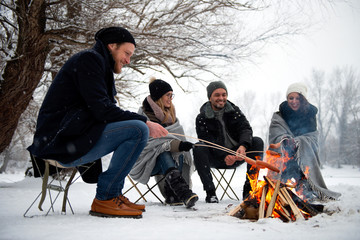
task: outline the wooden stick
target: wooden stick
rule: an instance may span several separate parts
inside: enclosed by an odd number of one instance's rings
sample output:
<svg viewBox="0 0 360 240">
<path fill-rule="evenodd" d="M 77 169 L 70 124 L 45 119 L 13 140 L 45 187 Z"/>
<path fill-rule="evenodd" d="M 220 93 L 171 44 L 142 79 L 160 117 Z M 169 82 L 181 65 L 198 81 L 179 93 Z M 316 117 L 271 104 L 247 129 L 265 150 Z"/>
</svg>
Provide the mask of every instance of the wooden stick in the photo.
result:
<svg viewBox="0 0 360 240">
<path fill-rule="evenodd" d="M 265 208 L 266 196 L 268 189 L 268 185 L 265 185 L 262 190 L 261 203 L 260 201 L 259 210 L 259 219 L 260 219 L 264 218 L 265 212 Z"/>
<path fill-rule="evenodd" d="M 281 219 L 285 222 L 290 222 L 292 220 L 291 217 L 287 216 L 285 212 L 281 211 L 284 210 L 284 208 L 281 208 L 282 210 L 278 209 L 274 209 L 275 212 L 279 214 Z"/>
<path fill-rule="evenodd" d="M 272 196 L 271 200 L 268 206 L 266 215 L 265 217 L 267 218 L 271 216 L 273 211 L 279 190 L 280 186 L 280 180 L 277 180 L 276 183 L 273 195 Z"/>
<path fill-rule="evenodd" d="M 205 140 L 181 134 L 175 133 L 168 133 L 177 136 L 181 136 L 198 140 L 210 144 L 214 148 L 222 150 L 226 152 L 231 153 L 236 156 L 243 158 L 249 164 L 255 166 L 253 165 L 258 165 L 259 168 L 267 168 L 271 170 L 279 173 L 280 171 L 280 170 L 270 164 L 259 160 L 255 160 L 246 156 L 235 151 L 222 146 Z M 206 147 L 211 147 L 207 145 L 206 145 Z"/>
<path fill-rule="evenodd" d="M 285 197 L 290 206 L 290 207 L 293 212 L 295 216 L 296 220 L 301 219 L 305 219 L 304 217 L 296 205 L 287 191 L 287 189 L 285 188 L 283 188 L 280 190 Z"/>
<path fill-rule="evenodd" d="M 281 206 L 281 209 L 285 215 L 291 219 L 291 215 L 287 209 L 286 209 L 284 204 L 278 199 L 277 203 Z M 286 205 L 288 205 L 287 202 Z M 280 190 L 279 193 L 280 195 Z"/>
<path fill-rule="evenodd" d="M 282 203 L 283 207 L 284 206 L 290 205 L 289 204 L 284 196 L 280 190 L 278 194 L 279 196 L 279 198 Z M 273 188 L 275 189 L 275 186 L 273 182 L 266 176 L 264 176 L 265 181 Z"/>
<path fill-rule="evenodd" d="M 237 214 L 236 213 L 240 211 L 242 208 L 240 203 L 239 205 L 238 205 L 234 208 L 228 213 L 229 216 L 233 216 Z"/>
<path fill-rule="evenodd" d="M 174 133 L 170 133 L 170 132 L 168 133 L 176 136 L 181 136 L 194 139 L 201 141 L 202 141 L 211 145 L 214 146 L 218 147 L 219 149 L 223 149 L 224 151 L 229 152 L 229 151 L 233 152 L 234 155 L 244 158 L 248 158 L 249 160 L 256 161 L 252 159 L 236 152 L 235 151 L 222 146 L 211 142 L 206 140 L 201 139 L 189 136 L 187 136 L 182 134 Z"/>
<path fill-rule="evenodd" d="M 233 150 L 226 148 L 222 148 L 215 146 L 208 145 L 204 144 L 194 144 L 195 146 L 208 147 L 209 147 L 220 150 L 227 152 L 233 155 L 236 155 L 236 152 Z"/>
<path fill-rule="evenodd" d="M 244 161 L 253 166 L 255 166 L 258 168 L 267 168 L 270 170 L 274 171 L 278 173 L 280 172 L 280 170 L 274 166 L 266 162 L 264 162 L 260 160 L 255 160 L 248 157 L 244 157 Z M 222 147 L 208 145 L 202 144 L 195 144 L 195 146 L 209 147 L 224 151 L 234 155 L 238 155 L 237 154 L 235 151 Z"/>
</svg>

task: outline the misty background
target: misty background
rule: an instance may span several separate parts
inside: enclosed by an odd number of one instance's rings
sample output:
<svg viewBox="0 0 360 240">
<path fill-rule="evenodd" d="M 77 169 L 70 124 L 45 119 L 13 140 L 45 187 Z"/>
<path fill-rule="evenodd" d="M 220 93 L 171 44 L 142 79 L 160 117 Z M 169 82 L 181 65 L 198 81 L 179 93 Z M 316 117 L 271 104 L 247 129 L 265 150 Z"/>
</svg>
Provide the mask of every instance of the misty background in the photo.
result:
<svg viewBox="0 0 360 240">
<path fill-rule="evenodd" d="M 272 114 L 285 99 L 286 89 L 291 83 L 301 81 L 308 85 L 309 102 L 319 108 L 318 119 L 319 141 L 321 148 L 321 163 L 334 167 L 340 167 L 344 164 L 360 167 L 360 103 L 359 98 L 360 70 L 360 0 L 339 1 L 331 0 L 251 1 L 171 1 L 167 0 L 123 1 L 15 1 L 1 0 L 0 9 L 1 58 L 0 65 L 0 119 L 0 172 L 24 171 L 29 164 L 29 157 L 26 147 L 31 144 L 36 124 L 36 117 L 43 98 L 52 80 L 65 61 L 73 54 L 94 44 L 93 36 L 99 28 L 115 25 L 125 26 L 136 38 L 137 47 L 131 63 L 116 79 L 119 104 L 122 108 L 136 111 L 148 93 L 148 83 L 151 75 L 171 83 L 176 96 L 173 101 L 177 111 L 177 116 L 184 127 L 186 135 L 196 137 L 195 118 L 202 104 L 207 101 L 206 86 L 210 81 L 223 80 L 227 86 L 230 100 L 240 107 L 252 125 L 255 135 L 267 140 L 267 133 Z"/>
</svg>

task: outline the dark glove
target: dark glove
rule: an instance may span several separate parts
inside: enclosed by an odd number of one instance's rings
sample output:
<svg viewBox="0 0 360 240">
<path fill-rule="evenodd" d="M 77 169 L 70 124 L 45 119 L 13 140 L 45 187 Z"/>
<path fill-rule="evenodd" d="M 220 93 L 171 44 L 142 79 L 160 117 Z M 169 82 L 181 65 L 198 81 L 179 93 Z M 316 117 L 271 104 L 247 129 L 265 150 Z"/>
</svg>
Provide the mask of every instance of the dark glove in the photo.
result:
<svg viewBox="0 0 360 240">
<path fill-rule="evenodd" d="M 193 146 L 194 144 L 190 142 L 185 141 L 181 141 L 179 145 L 179 149 L 180 153 L 182 151 L 188 151 L 193 148 Z"/>
</svg>

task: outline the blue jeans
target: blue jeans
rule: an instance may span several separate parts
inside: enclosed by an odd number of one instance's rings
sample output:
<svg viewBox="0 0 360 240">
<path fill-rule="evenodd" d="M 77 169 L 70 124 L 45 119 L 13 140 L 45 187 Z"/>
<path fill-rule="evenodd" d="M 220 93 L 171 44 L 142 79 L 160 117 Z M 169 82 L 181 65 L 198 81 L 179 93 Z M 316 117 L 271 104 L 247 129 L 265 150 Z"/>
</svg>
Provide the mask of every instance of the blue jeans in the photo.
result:
<svg viewBox="0 0 360 240">
<path fill-rule="evenodd" d="M 107 124 L 101 136 L 95 145 L 87 154 L 71 163 L 64 165 L 67 166 L 77 166 L 94 161 L 112 152 L 113 154 L 108 169 L 100 174 L 97 185 L 96 198 L 99 200 L 108 200 L 120 195 L 124 184 L 124 180 L 130 171 L 146 144 L 149 136 L 149 130 L 146 124 L 139 120 L 129 120 L 125 121 L 115 122 Z"/>
<path fill-rule="evenodd" d="M 180 171 L 181 171 L 183 162 L 183 155 L 180 155 L 179 160 L 179 164 L 176 163 L 171 154 L 169 151 L 166 151 L 158 155 L 156 163 L 152 171 L 151 175 L 159 175 L 157 174 L 165 175 L 170 168 L 176 168 Z"/>
</svg>

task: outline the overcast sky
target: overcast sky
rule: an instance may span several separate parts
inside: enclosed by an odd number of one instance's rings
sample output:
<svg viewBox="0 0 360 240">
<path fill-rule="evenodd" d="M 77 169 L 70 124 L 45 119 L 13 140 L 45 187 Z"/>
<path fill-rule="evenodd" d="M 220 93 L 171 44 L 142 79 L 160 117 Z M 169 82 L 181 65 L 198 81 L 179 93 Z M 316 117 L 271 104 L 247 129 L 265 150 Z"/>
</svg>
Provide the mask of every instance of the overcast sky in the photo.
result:
<svg viewBox="0 0 360 240">
<path fill-rule="evenodd" d="M 300 81 L 304 81 L 310 78 L 312 69 L 317 69 L 329 74 L 337 67 L 351 66 L 360 74 L 360 0 L 350 0 L 351 8 L 348 3 L 334 4 L 334 8 L 315 12 L 320 15 L 322 22 L 302 36 L 294 36 L 287 43 L 280 45 L 269 45 L 264 53 L 257 59 L 258 63 L 256 65 L 252 64 L 242 65 L 238 68 L 241 74 L 233 73 L 240 77 L 230 81 L 224 79 L 228 87 L 229 97 L 228 99 L 235 102 L 246 113 L 248 109 L 240 104 L 244 102 L 239 99 L 239 95 L 249 90 L 256 92 L 255 96 L 258 107 L 252 110 L 256 117 L 249 120 L 253 127 L 255 135 L 259 135 L 265 138 L 266 125 L 264 128 L 264 122 L 269 123 L 273 112 L 276 111 L 281 101 L 285 100 L 285 93 L 289 84 Z M 187 133 L 196 137 L 194 122 L 200 106 L 207 100 L 205 88 L 199 90 L 198 94 L 193 93 L 189 94 L 184 94 L 177 90 L 175 84 L 171 83 L 174 89 L 176 96 L 174 100 L 179 119 L 181 120 Z M 263 111 L 264 105 L 267 112 Z"/>
<path fill-rule="evenodd" d="M 339 4 L 335 4 L 333 9 L 322 10 L 318 12 L 322 17 L 323 22 L 303 36 L 297 36 L 291 39 L 290 44 L 279 46 L 268 46 L 266 54 L 260 58 L 261 63 L 256 66 L 249 66 L 244 81 L 250 79 L 254 86 L 265 86 L 261 89 L 272 92 L 279 90 L 281 93 L 285 93 L 287 87 L 290 83 L 300 81 L 310 77 L 313 68 L 330 73 L 335 67 L 352 66 L 360 73 L 360 0 L 350 0 L 351 7 L 345 3 Z"/>
</svg>

